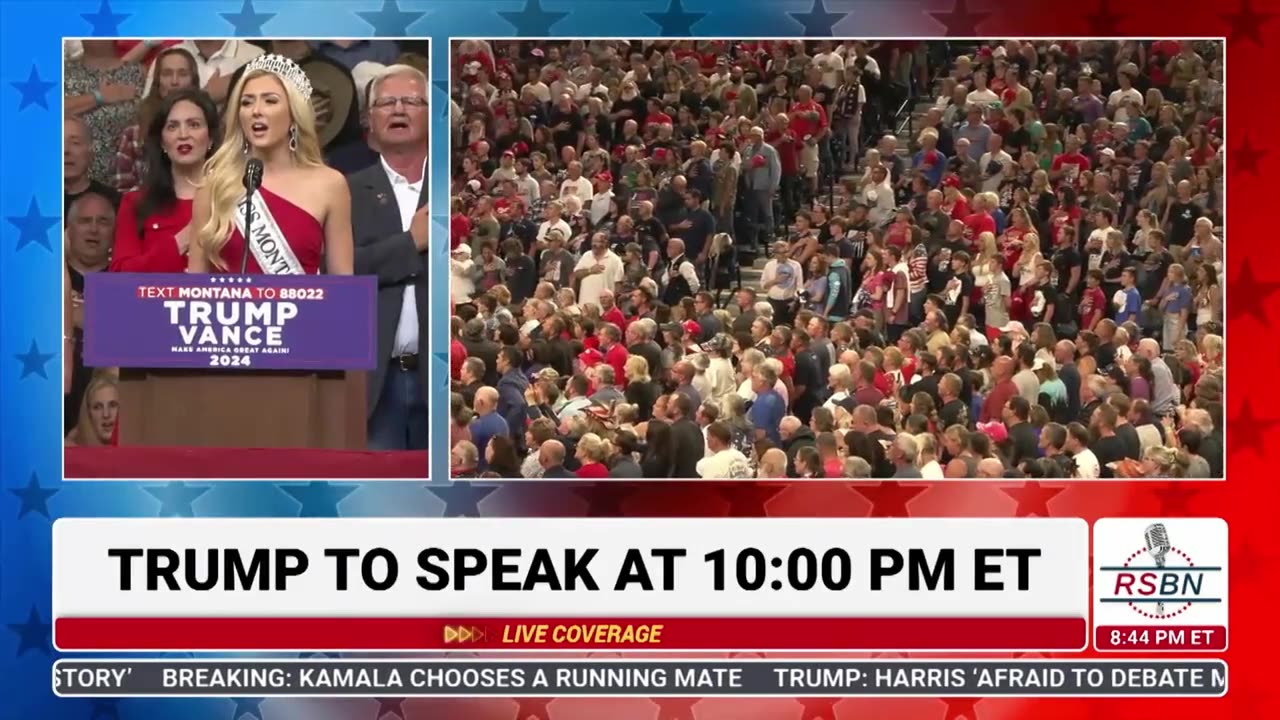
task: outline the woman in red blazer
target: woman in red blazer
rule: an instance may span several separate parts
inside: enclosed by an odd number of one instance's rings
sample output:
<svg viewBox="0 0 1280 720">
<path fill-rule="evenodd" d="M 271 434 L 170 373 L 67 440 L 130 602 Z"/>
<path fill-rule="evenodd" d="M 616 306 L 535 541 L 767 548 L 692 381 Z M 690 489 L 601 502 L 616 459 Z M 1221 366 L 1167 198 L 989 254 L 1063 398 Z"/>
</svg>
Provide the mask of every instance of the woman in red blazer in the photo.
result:
<svg viewBox="0 0 1280 720">
<path fill-rule="evenodd" d="M 168 94 L 145 130 L 144 151 L 147 170 L 141 188 L 124 196 L 118 213 L 110 271 L 119 272 L 151 272 L 174 273 L 184 272 L 187 266 L 187 248 L 194 232 L 190 227 L 193 197 L 203 176 L 205 162 L 216 148 L 219 135 L 217 106 L 203 90 L 185 89 Z"/>
</svg>

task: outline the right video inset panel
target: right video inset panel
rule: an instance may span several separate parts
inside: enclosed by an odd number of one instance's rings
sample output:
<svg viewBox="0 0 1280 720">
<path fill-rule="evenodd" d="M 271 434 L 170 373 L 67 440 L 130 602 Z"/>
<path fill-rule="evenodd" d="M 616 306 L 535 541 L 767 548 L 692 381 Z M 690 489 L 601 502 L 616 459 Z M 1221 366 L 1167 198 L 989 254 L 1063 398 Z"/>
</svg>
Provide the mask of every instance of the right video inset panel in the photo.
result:
<svg viewBox="0 0 1280 720">
<path fill-rule="evenodd" d="M 628 479 L 1222 478 L 1223 470 L 1224 321 L 1223 42 L 1216 40 L 927 41 L 923 40 L 464 40 L 451 41 L 451 292 L 454 332 L 451 472 L 454 477 Z"/>
</svg>

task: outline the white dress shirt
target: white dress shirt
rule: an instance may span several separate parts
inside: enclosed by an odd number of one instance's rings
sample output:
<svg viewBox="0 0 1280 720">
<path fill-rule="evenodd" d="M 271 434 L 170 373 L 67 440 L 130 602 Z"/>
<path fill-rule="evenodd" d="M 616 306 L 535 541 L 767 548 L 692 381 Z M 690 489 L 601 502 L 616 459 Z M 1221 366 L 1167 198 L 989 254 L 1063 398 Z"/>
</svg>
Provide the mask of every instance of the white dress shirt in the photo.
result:
<svg viewBox="0 0 1280 720">
<path fill-rule="evenodd" d="M 221 48 L 206 59 L 198 49 L 194 40 L 185 40 L 175 46 L 190 53 L 196 61 L 199 78 L 199 87 L 204 88 L 214 74 L 229 76 L 255 58 L 265 53 L 261 48 L 240 40 L 227 40 Z M 153 80 L 157 63 L 152 63 L 145 87 L 149 89 Z"/>
<path fill-rule="evenodd" d="M 417 311 L 416 288 L 412 283 L 405 286 L 402 307 L 393 345 L 392 357 L 420 354 L 419 329 Z M 407 232 L 412 222 L 426 177 L 426 163 L 424 159 L 423 173 L 419 181 L 413 183 L 393 169 L 382 158 L 381 163 L 391 185 L 400 212 L 403 230 Z"/>
</svg>

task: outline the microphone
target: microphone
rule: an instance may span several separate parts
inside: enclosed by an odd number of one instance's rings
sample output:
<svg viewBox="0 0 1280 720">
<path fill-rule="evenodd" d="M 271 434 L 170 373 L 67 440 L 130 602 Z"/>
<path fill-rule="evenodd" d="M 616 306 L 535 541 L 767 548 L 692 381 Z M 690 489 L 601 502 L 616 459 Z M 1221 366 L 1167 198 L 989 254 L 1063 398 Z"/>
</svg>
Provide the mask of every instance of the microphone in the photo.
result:
<svg viewBox="0 0 1280 720">
<path fill-rule="evenodd" d="M 1165 564 L 1165 558 L 1171 548 L 1166 527 L 1161 523 L 1156 523 L 1147 527 L 1144 534 L 1146 544 L 1149 554 L 1158 568 L 1163 568 Z M 1162 615 L 1164 611 L 1164 603 L 1158 602 L 1156 606 L 1156 615 Z"/>
<path fill-rule="evenodd" d="M 247 265 L 250 249 L 252 214 L 252 196 L 262 184 L 264 172 L 264 166 L 262 161 L 256 158 L 252 158 L 247 161 L 242 181 L 246 191 L 244 246 L 240 271 L 242 275 L 247 272 Z"/>
<path fill-rule="evenodd" d="M 257 190 L 263 181 L 264 167 L 263 163 L 260 159 L 252 158 L 247 161 L 243 178 L 244 187 L 251 193 Z"/>
</svg>

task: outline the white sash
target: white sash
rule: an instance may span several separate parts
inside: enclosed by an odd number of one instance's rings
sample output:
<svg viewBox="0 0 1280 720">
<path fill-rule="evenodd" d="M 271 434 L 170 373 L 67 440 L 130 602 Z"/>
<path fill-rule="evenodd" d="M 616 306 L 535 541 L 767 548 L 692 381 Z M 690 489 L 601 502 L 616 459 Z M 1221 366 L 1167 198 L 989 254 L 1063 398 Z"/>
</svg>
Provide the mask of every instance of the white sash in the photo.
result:
<svg viewBox="0 0 1280 720">
<path fill-rule="evenodd" d="M 251 206 L 252 236 L 246 235 L 244 224 L 247 198 L 242 198 L 237 204 L 237 209 L 234 215 L 234 224 L 246 241 L 257 263 L 264 274 L 307 274 L 281 231 L 261 193 L 255 193 L 252 197 Z"/>
</svg>

